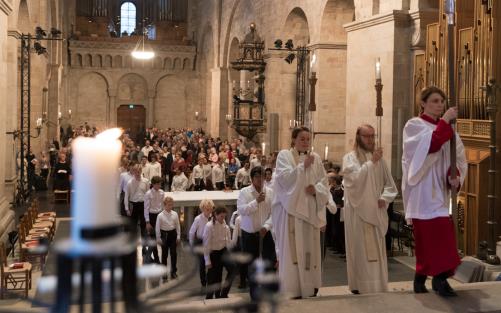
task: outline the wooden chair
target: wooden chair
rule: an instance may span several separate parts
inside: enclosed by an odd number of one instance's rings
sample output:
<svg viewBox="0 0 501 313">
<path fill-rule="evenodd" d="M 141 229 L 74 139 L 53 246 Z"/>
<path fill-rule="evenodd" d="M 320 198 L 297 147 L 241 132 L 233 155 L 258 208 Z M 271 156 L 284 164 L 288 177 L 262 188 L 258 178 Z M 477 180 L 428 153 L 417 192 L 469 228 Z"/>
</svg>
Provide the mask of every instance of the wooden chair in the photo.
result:
<svg viewBox="0 0 501 313">
<path fill-rule="evenodd" d="M 69 190 L 54 190 L 54 200 L 55 202 L 59 201 L 63 201 L 67 203 L 71 202 L 70 201 L 70 194 Z"/>
<path fill-rule="evenodd" d="M 390 213 L 389 224 L 389 233 L 391 237 L 391 256 L 393 256 L 393 249 L 394 239 L 397 239 L 398 250 L 403 252 L 403 246 L 406 245 L 409 249 L 411 254 L 413 250 L 413 243 L 412 228 L 406 224 L 405 217 L 403 213 L 398 211 L 394 211 Z"/>
<path fill-rule="evenodd" d="M 7 260 L 5 246 L 3 242 L 0 242 L 0 258 L 1 266 L 0 264 L 1 273 L 0 299 L 3 299 L 5 291 L 9 290 L 14 291 L 24 291 L 24 297 L 27 298 L 28 296 L 28 292 L 32 286 L 32 267 L 31 263 L 27 262 L 18 262 L 8 265 Z"/>
<path fill-rule="evenodd" d="M 49 240 L 52 240 L 55 230 L 55 221 L 37 221 L 35 216 L 33 212 L 29 209 L 28 209 L 26 213 L 24 218 L 27 225 L 28 234 L 41 233 L 47 233 Z"/>
<path fill-rule="evenodd" d="M 46 251 L 40 252 L 35 249 L 39 244 L 39 240 L 44 238 L 48 238 L 48 233 L 28 233 L 27 223 L 23 220 L 18 226 L 19 234 L 19 241 L 20 255 L 20 261 L 30 261 L 33 263 L 38 261 L 42 270 L 45 263 L 46 255 Z"/>
<path fill-rule="evenodd" d="M 40 213 L 39 210 L 39 204 L 38 200 L 34 199 L 31 205 L 32 210 L 37 214 L 34 215 L 38 217 L 36 218 L 45 218 L 50 217 L 55 219 L 57 216 L 56 212 L 54 211 L 49 211 Z"/>
</svg>

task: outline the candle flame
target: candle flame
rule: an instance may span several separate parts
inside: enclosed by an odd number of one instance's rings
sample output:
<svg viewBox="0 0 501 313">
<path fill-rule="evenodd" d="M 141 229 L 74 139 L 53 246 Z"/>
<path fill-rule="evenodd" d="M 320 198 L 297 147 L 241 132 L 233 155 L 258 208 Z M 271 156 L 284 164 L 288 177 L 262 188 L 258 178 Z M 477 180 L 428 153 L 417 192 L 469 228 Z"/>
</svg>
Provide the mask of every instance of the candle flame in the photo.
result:
<svg viewBox="0 0 501 313">
<path fill-rule="evenodd" d="M 96 138 L 100 140 L 110 141 L 111 140 L 117 140 L 121 135 L 123 131 L 119 128 L 112 128 L 104 131 L 97 135 Z"/>
</svg>

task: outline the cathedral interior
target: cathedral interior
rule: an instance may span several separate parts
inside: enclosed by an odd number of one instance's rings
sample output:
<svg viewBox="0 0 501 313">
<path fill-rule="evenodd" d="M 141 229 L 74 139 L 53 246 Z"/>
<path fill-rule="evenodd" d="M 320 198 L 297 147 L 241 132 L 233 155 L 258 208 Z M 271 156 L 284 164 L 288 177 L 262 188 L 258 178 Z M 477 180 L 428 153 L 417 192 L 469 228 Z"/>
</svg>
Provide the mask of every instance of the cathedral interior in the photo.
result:
<svg viewBox="0 0 501 313">
<path fill-rule="evenodd" d="M 20 214 L 33 199 L 26 181 L 27 174 L 23 162 L 28 153 L 46 154 L 67 129 L 90 125 L 100 130 L 116 127 L 126 129 L 132 139 L 139 139 L 144 129 L 201 129 L 214 138 L 238 138 L 272 152 L 290 148 L 291 129 L 304 124 L 312 129 L 312 148 L 325 163 L 341 164 L 344 155 L 353 148 L 357 128 L 363 124 L 374 125 L 386 162 L 399 189 L 402 181 L 402 131 L 407 121 L 421 113 L 420 91 L 431 84 L 447 91 L 449 105 L 457 105 L 459 114 L 455 127 L 465 146 L 468 171 L 452 213 L 456 227 L 458 250 L 463 257 L 480 258 L 488 252 L 501 254 L 501 175 L 495 171 L 501 169 L 501 130 L 497 129 L 501 122 L 501 0 L 455 0 L 455 25 L 448 25 L 446 1 L 433 0 L 0 0 L 0 240 L 9 248 L 11 233 L 18 231 Z M 476 312 L 501 312 L 499 293 L 496 300 L 475 306 L 477 295 L 451 306 L 424 306 L 431 312 L 459 312 L 461 307 Z M 283 303 L 280 312 L 310 311 L 314 301 Z M 41 195 L 41 212 L 57 207 L 49 196 Z M 16 297 L 0 301 L 0 312 L 13 310 Z M 343 295 L 346 307 L 364 301 Z M 414 302 L 406 311 L 393 308 L 394 312 L 417 312 L 421 307 Z M 481 292 L 492 296 L 500 286 L 492 285 Z M 401 196 L 393 203 L 396 211 L 403 211 Z M 35 283 L 29 292 L 37 293 Z M 25 304 L 16 304 L 25 312 Z M 71 215 L 66 205 L 66 218 Z"/>
</svg>

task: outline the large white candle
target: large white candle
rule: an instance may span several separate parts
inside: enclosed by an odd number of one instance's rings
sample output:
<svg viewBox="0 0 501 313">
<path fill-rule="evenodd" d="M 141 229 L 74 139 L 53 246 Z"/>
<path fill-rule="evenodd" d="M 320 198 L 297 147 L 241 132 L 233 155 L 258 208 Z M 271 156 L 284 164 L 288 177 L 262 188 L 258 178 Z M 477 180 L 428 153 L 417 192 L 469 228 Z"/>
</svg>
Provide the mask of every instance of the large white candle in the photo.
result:
<svg viewBox="0 0 501 313">
<path fill-rule="evenodd" d="M 85 242 L 81 235 L 82 228 L 88 230 L 110 227 L 120 223 L 116 193 L 117 187 L 117 171 L 121 154 L 122 144 L 118 139 L 121 134 L 121 130 L 117 128 L 113 128 L 100 133 L 96 138 L 80 137 L 76 138 L 72 144 L 73 157 L 72 166 L 72 172 L 74 177 L 73 184 L 73 188 L 75 192 L 72 202 L 72 229 L 71 233 L 72 239 L 76 244 L 81 244 Z"/>
<path fill-rule="evenodd" d="M 265 156 L 266 155 L 265 151 L 266 147 L 266 143 L 264 142 L 261 144 L 262 148 L 262 155 Z"/>
<path fill-rule="evenodd" d="M 327 144 L 325 144 L 324 153 L 324 160 L 327 160 L 328 158 L 328 152 L 329 148 Z"/>
</svg>

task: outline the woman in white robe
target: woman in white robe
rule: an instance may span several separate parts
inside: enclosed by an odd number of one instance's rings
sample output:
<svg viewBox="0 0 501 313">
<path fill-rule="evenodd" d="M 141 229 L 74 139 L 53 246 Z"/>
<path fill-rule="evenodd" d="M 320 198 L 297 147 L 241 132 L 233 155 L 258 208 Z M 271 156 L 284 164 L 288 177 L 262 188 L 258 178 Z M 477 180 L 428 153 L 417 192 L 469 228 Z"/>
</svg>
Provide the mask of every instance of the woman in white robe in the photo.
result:
<svg viewBox="0 0 501 313">
<path fill-rule="evenodd" d="M 336 207 L 332 200 L 327 181 L 327 177 L 320 158 L 316 153 L 307 153 L 310 146 L 310 133 L 306 127 L 294 129 L 292 134 L 293 146 L 290 150 L 282 150 L 278 155 L 276 165 L 274 188 L 274 198 L 272 206 L 272 217 L 276 239 L 276 246 L 279 265 L 279 276 L 281 287 L 281 291 L 291 298 L 300 298 L 315 296 L 321 286 L 321 255 L 320 232 L 324 230 L 326 223 L 326 204 L 334 215 Z"/>
</svg>

